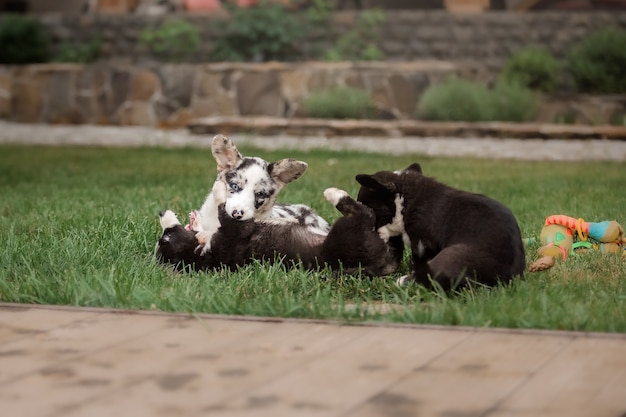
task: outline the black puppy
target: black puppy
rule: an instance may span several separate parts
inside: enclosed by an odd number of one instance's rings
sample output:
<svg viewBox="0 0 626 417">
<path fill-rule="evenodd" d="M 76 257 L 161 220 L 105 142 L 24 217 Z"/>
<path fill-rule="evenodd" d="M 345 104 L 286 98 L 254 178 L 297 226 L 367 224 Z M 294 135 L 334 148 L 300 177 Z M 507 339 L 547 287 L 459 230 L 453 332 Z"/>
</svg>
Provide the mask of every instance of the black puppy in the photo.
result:
<svg viewBox="0 0 626 417">
<path fill-rule="evenodd" d="M 362 185 L 357 199 L 372 208 L 375 212 L 379 234 L 384 239 L 402 235 L 410 244 L 412 255 L 412 270 L 410 274 L 399 279 L 400 285 L 413 280 L 430 287 L 435 281 L 445 290 L 459 288 L 471 283 L 478 283 L 491 286 L 499 282 L 507 282 L 517 276 L 522 276 L 525 268 L 525 255 L 519 227 L 511 211 L 502 204 L 485 196 L 455 189 L 423 175 L 420 165 L 416 163 L 402 171 L 396 172 L 382 171 L 371 175 L 359 174 L 355 179 Z"/>
<path fill-rule="evenodd" d="M 334 270 L 342 269 L 345 273 L 354 273 L 360 270 L 367 276 L 378 276 L 393 273 L 400 264 L 402 252 L 384 242 L 376 231 L 376 219 L 371 209 L 353 199 L 344 191 L 330 187 L 323 195 L 344 215 L 333 224 L 327 236 L 316 234 L 303 224 L 276 219 L 259 219 L 235 220 L 225 212 L 223 201 L 218 206 L 218 214 L 221 226 L 211 238 L 211 250 L 201 255 L 201 246 L 206 242 L 198 242 L 195 232 L 185 229 L 171 211 L 162 212 L 160 222 L 164 233 L 157 244 L 156 257 L 163 263 L 173 265 L 178 270 L 189 268 L 196 270 L 207 270 L 225 266 L 232 269 L 246 264 L 255 258 L 272 262 L 279 257 L 287 265 L 301 264 L 306 270 L 326 266 Z M 214 188 L 213 193 L 219 198 L 223 191 Z"/>
<path fill-rule="evenodd" d="M 170 265 L 177 271 L 208 270 L 214 268 L 218 265 L 211 252 L 201 255 L 201 247 L 198 251 L 198 242 L 196 238 L 196 232 L 186 229 L 171 210 L 159 212 L 159 219 L 162 230 L 162 234 L 157 243 L 155 249 L 155 258 L 162 263 Z"/>
</svg>

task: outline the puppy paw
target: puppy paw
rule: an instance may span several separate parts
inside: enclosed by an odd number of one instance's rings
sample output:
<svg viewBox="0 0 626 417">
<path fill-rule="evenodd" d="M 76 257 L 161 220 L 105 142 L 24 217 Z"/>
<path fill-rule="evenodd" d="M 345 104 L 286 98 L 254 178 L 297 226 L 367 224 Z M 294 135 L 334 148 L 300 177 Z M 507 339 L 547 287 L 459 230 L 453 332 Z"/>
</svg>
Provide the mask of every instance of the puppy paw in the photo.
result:
<svg viewBox="0 0 626 417">
<path fill-rule="evenodd" d="M 380 238 L 386 243 L 388 242 L 390 237 L 391 237 L 391 233 L 389 229 L 385 226 L 381 226 L 377 231 Z"/>
<path fill-rule="evenodd" d="M 179 219 L 178 221 L 177 217 L 174 212 L 170 210 L 166 210 L 159 213 L 160 219 L 159 218 L 160 224 L 163 230 L 174 226 L 180 224 Z"/>
<path fill-rule="evenodd" d="M 208 243 L 204 245 L 198 245 L 195 250 L 197 254 L 197 252 L 199 252 L 201 256 L 205 256 L 207 254 L 211 251 L 211 247 L 210 243 Z"/>
<path fill-rule="evenodd" d="M 331 187 L 333 188 L 327 188 L 324 192 L 323 194 L 327 201 L 328 201 L 335 206 L 336 206 L 341 198 L 349 196 L 347 195 L 349 194 L 345 191 L 337 188 Z"/>
<path fill-rule="evenodd" d="M 189 224 L 184 227 L 188 230 L 197 231 L 201 231 L 201 219 L 198 210 L 194 210 L 189 213 Z"/>
<path fill-rule="evenodd" d="M 410 275 L 406 275 L 401 277 L 396 280 L 396 284 L 400 286 L 404 286 L 408 284 L 412 281 L 412 279 Z"/>
<path fill-rule="evenodd" d="M 211 238 L 212 236 L 209 232 L 205 231 L 200 231 L 195 235 L 196 239 L 200 245 L 210 245 Z"/>
</svg>

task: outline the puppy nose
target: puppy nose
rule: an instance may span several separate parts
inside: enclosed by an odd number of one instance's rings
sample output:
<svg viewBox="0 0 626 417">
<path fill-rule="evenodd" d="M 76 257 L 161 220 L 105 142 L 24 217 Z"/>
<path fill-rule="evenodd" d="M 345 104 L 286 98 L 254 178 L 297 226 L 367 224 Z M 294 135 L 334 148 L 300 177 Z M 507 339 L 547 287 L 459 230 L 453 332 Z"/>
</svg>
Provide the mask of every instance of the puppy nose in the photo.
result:
<svg viewBox="0 0 626 417">
<path fill-rule="evenodd" d="M 163 217 L 163 216 L 165 213 L 165 211 L 161 210 L 163 211 L 161 211 L 157 214 L 159 214 L 159 217 Z"/>
<path fill-rule="evenodd" d="M 238 220 L 242 219 L 244 213 L 243 210 L 233 210 L 231 215 L 234 219 Z"/>
</svg>

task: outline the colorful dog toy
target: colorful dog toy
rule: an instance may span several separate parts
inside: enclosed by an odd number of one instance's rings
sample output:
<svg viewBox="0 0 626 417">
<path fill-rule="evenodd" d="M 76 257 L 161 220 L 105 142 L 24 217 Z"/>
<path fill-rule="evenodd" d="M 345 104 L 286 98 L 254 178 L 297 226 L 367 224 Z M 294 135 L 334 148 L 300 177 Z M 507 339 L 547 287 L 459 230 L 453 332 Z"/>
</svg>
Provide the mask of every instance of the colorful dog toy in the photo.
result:
<svg viewBox="0 0 626 417">
<path fill-rule="evenodd" d="M 624 230 L 620 224 L 615 221 L 591 222 L 585 222 L 584 220 L 562 215 L 552 215 L 547 217 L 539 238 L 542 246 L 536 251 L 541 258 L 529 265 L 529 272 L 536 272 L 551 268 L 554 264 L 556 259 L 565 260 L 570 253 L 586 252 L 591 250 L 595 250 L 608 253 L 621 253 L 626 254 L 624 247 L 626 243 L 624 236 Z"/>
</svg>

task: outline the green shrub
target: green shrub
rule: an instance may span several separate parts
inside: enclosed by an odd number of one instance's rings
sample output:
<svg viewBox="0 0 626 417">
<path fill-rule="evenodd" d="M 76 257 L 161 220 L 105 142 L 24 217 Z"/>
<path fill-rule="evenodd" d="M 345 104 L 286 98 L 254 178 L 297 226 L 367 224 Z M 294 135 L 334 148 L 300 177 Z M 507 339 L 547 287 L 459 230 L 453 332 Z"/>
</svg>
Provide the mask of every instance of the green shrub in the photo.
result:
<svg viewBox="0 0 626 417">
<path fill-rule="evenodd" d="M 370 96 L 366 91 L 349 87 L 337 87 L 314 92 L 303 100 L 304 110 L 310 117 L 347 119 L 352 118 L 357 119 L 373 117 L 375 110 Z"/>
<path fill-rule="evenodd" d="M 328 61 L 353 60 L 361 60 L 365 61 L 380 60 L 384 58 L 384 55 L 376 45 L 379 35 L 380 29 L 386 18 L 384 13 L 380 10 L 369 10 L 361 12 L 358 17 L 354 28 L 349 31 L 339 38 L 333 47 L 327 50 L 324 55 L 324 59 Z"/>
<path fill-rule="evenodd" d="M 48 58 L 49 35 L 40 22 L 30 17 L 19 15 L 6 15 L 0 19 L 0 64 L 22 64 L 46 62 Z"/>
<path fill-rule="evenodd" d="M 200 43 L 200 37 L 198 28 L 192 24 L 182 19 L 174 19 L 165 22 L 156 29 L 150 28 L 143 31 L 140 35 L 140 41 L 159 59 L 166 61 L 181 61 L 189 58 L 198 50 Z"/>
<path fill-rule="evenodd" d="M 231 18 L 225 21 L 219 21 L 215 23 L 217 31 L 220 35 L 216 40 L 211 56 L 212 60 L 219 61 L 255 61 L 288 60 L 297 55 L 297 49 L 294 44 L 306 35 L 307 25 L 298 21 L 295 14 L 290 13 L 283 5 L 275 3 L 267 3 L 263 1 L 253 7 L 241 8 L 234 5 L 228 6 L 231 11 Z"/>
<path fill-rule="evenodd" d="M 578 90 L 587 93 L 606 93 L 611 94 L 626 93 L 626 31 L 611 27 L 599 31 L 589 36 L 571 50 L 568 56 L 569 69 Z"/>
<path fill-rule="evenodd" d="M 535 116 L 538 106 L 538 97 L 528 89 L 517 84 L 509 84 L 505 82 L 499 82 L 492 91 L 480 84 L 470 82 L 453 77 L 442 83 L 429 87 L 421 96 L 416 109 L 417 117 L 427 120 L 476 122 L 481 121 L 514 121 L 518 122 L 531 120 Z"/>
<path fill-rule="evenodd" d="M 539 106 L 539 99 L 533 91 L 517 83 L 509 83 L 500 81 L 490 92 L 491 96 L 492 116 L 494 120 L 517 122 L 523 122 L 531 120 L 536 116 Z"/>
<path fill-rule="evenodd" d="M 548 93 L 553 92 L 557 87 L 560 70 L 560 65 L 547 48 L 538 46 L 531 46 L 521 50 L 513 55 L 506 63 L 501 74 L 501 79 L 508 83 L 517 83 L 530 89 Z"/>
<path fill-rule="evenodd" d="M 102 44 L 99 38 L 87 43 L 78 44 L 74 43 L 65 43 L 61 45 L 54 59 L 57 62 L 69 62 L 84 63 L 96 61 L 100 56 Z"/>
<path fill-rule="evenodd" d="M 453 77 L 442 83 L 431 86 L 424 91 L 419 100 L 417 108 L 417 113 L 418 117 L 428 120 L 457 121 L 483 121 L 492 119 L 490 100 L 491 100 L 490 94 L 487 88 L 481 85 L 469 82 Z"/>
</svg>

